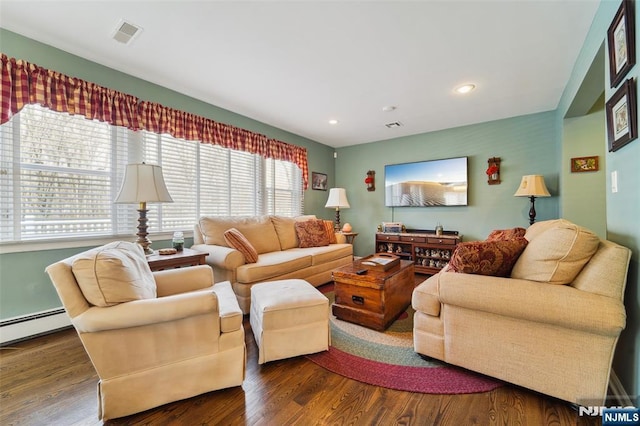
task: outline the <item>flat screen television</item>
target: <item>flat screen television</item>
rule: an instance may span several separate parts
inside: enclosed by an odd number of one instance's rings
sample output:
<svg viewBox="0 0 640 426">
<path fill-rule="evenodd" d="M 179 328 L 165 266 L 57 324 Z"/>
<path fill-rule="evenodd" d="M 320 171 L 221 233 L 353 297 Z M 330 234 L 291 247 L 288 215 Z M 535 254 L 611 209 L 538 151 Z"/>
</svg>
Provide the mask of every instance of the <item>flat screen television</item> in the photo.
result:
<svg viewBox="0 0 640 426">
<path fill-rule="evenodd" d="M 454 158 L 395 164 L 385 166 L 385 205 L 389 207 L 419 207 L 442 206 L 466 206 L 468 197 L 467 166 L 467 157 Z"/>
</svg>

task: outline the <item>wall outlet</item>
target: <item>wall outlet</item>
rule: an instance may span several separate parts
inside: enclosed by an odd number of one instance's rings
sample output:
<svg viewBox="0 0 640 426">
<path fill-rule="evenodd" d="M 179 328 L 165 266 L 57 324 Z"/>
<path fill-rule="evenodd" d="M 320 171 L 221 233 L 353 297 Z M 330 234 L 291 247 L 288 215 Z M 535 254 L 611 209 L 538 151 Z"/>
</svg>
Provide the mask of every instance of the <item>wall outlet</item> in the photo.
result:
<svg viewBox="0 0 640 426">
<path fill-rule="evenodd" d="M 618 191 L 618 178 L 617 171 L 612 171 L 611 174 L 611 189 L 612 193 L 617 193 Z"/>
</svg>

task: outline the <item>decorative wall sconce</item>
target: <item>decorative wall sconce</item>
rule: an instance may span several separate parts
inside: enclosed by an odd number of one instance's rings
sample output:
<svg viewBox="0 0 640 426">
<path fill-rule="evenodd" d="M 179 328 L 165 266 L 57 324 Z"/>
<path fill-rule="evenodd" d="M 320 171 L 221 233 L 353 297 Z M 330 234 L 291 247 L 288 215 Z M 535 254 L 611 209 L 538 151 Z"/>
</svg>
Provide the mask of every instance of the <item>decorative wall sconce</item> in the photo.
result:
<svg viewBox="0 0 640 426">
<path fill-rule="evenodd" d="M 375 172 L 374 170 L 371 170 L 367 171 L 367 176 L 364 181 L 367 186 L 367 190 L 370 191 L 375 191 Z"/>
<path fill-rule="evenodd" d="M 494 157 L 488 159 L 488 168 L 486 172 L 488 179 L 488 184 L 490 185 L 501 184 L 500 175 L 500 164 L 501 160 L 500 157 Z"/>
</svg>

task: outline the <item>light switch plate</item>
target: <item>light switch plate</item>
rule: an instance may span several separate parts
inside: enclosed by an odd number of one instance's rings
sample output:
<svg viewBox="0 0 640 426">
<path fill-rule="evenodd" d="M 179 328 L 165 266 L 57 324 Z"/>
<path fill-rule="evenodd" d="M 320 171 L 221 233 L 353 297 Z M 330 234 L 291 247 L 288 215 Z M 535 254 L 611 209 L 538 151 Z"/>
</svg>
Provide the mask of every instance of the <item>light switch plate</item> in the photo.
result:
<svg viewBox="0 0 640 426">
<path fill-rule="evenodd" d="M 618 178 L 617 171 L 612 171 L 611 174 L 611 189 L 612 193 L 617 193 L 618 191 Z"/>
</svg>

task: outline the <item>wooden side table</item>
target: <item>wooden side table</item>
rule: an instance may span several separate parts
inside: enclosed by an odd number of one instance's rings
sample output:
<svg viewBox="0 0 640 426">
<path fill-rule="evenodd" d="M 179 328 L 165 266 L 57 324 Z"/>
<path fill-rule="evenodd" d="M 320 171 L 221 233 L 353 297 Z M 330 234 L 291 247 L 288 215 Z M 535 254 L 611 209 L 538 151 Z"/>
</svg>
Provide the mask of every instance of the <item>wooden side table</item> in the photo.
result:
<svg viewBox="0 0 640 426">
<path fill-rule="evenodd" d="M 161 255 L 156 251 L 151 255 L 147 256 L 147 261 L 152 271 L 157 271 L 167 269 L 183 267 L 187 266 L 204 265 L 207 253 L 185 248 L 181 251 L 180 251 L 175 254 L 167 255 Z"/>
<path fill-rule="evenodd" d="M 354 241 L 356 236 L 358 236 L 358 233 L 350 232 L 342 232 L 342 235 L 344 235 L 348 244 L 353 244 L 353 240 Z"/>
</svg>

